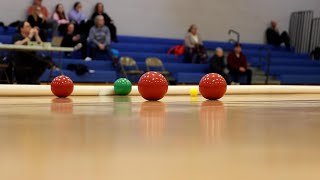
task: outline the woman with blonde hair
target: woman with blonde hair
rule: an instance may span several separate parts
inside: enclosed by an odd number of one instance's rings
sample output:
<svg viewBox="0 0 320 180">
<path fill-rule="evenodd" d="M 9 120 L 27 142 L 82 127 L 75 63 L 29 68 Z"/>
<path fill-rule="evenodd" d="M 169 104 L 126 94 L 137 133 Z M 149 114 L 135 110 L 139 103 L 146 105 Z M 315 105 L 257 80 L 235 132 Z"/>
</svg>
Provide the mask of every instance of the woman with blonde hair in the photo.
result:
<svg viewBox="0 0 320 180">
<path fill-rule="evenodd" d="M 37 28 L 39 30 L 39 34 L 42 40 L 45 41 L 47 40 L 48 33 L 47 32 L 48 30 L 47 21 L 46 17 L 42 14 L 41 9 L 39 6 L 33 6 L 31 15 L 29 15 L 27 20 L 30 24 L 32 28 Z"/>
</svg>

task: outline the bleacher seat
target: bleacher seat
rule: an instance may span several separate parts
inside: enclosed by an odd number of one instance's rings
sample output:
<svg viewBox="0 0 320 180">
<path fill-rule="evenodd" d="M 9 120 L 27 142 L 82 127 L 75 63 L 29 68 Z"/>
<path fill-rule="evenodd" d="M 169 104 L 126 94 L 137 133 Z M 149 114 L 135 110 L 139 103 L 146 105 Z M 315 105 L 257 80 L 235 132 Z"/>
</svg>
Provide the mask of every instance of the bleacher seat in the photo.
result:
<svg viewBox="0 0 320 180">
<path fill-rule="evenodd" d="M 204 73 L 177 73 L 176 75 L 176 79 L 178 84 L 198 84 L 203 76 L 206 74 Z"/>
<path fill-rule="evenodd" d="M 5 31 L 5 35 L 11 36 L 16 33 L 17 33 L 17 28 L 15 27 L 9 27 L 11 26 L 7 27 L 7 29 Z"/>
<path fill-rule="evenodd" d="M 120 43 L 142 43 L 155 44 L 159 44 L 176 45 L 183 44 L 183 40 L 179 39 L 175 39 L 161 38 L 143 37 L 129 36 L 119 36 L 118 38 Z"/>
<path fill-rule="evenodd" d="M 78 75 L 74 72 L 66 70 L 63 70 L 63 74 L 69 77 L 76 83 L 113 83 L 117 79 L 117 75 L 115 71 L 95 71 L 95 73 L 87 73 L 83 75 Z M 48 82 L 50 71 L 51 70 L 47 70 L 40 78 L 41 82 Z M 55 76 L 56 76 L 60 75 L 58 71 L 56 71 L 52 74 Z"/>
<path fill-rule="evenodd" d="M 279 66 L 292 66 L 309 67 L 320 66 L 320 62 L 316 61 L 312 61 L 309 59 L 299 59 L 281 58 L 271 58 L 270 62 L 270 65 Z M 261 67 L 267 65 L 267 61 L 263 58 L 253 57 L 255 58 L 250 58 L 249 57 L 248 62 L 253 66 Z"/>
<path fill-rule="evenodd" d="M 167 53 L 167 51 L 172 47 L 168 45 L 146 44 L 124 43 L 122 43 L 112 44 L 112 48 L 116 49 L 122 52 L 140 52 L 157 53 Z"/>
<path fill-rule="evenodd" d="M 169 63 L 182 63 L 183 61 L 183 57 L 177 57 L 173 55 L 169 55 L 164 53 L 150 53 L 144 52 L 146 53 L 140 52 L 121 52 L 121 56 L 125 57 L 126 56 L 131 57 L 137 61 L 138 62 L 144 62 L 147 58 L 152 57 L 156 57 L 162 60 L 164 64 Z"/>
<path fill-rule="evenodd" d="M 281 75 L 279 78 L 279 79 L 283 85 L 319 85 L 320 83 L 320 74 L 318 75 Z"/>
<path fill-rule="evenodd" d="M 279 76 L 284 75 L 320 75 L 320 68 L 318 67 L 300 67 L 278 66 L 270 66 L 269 73 L 271 75 L 279 77 Z M 264 67 L 263 70 L 266 71 L 267 71 L 267 67 Z"/>
<path fill-rule="evenodd" d="M 95 61 L 97 60 L 90 61 L 86 61 L 79 59 L 62 59 L 62 69 L 66 69 L 69 64 L 83 64 L 87 66 L 89 70 L 90 69 L 94 70 L 109 71 L 115 71 L 114 67 L 112 66 L 112 62 L 110 61 Z M 60 60 L 58 59 L 54 59 L 55 64 L 60 65 Z"/>
<path fill-rule="evenodd" d="M 12 44 L 12 36 L 6 35 L 0 35 L 0 43 L 5 44 Z"/>
</svg>

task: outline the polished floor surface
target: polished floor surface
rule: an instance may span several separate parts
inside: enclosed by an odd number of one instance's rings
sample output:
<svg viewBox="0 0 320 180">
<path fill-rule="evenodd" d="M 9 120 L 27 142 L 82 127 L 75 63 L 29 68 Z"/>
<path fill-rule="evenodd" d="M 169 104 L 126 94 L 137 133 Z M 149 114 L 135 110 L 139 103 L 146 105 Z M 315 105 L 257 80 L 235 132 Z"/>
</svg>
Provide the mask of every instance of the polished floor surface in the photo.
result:
<svg viewBox="0 0 320 180">
<path fill-rule="evenodd" d="M 201 98 L 192 98 L 187 96 L 167 97 L 160 102 L 145 102 L 141 97 L 72 97 L 68 99 L 56 99 L 52 97 L 0 97 L 0 180 L 123 180 L 237 180 L 320 180 L 320 95 L 229 95 L 218 101 L 206 101 Z"/>
</svg>

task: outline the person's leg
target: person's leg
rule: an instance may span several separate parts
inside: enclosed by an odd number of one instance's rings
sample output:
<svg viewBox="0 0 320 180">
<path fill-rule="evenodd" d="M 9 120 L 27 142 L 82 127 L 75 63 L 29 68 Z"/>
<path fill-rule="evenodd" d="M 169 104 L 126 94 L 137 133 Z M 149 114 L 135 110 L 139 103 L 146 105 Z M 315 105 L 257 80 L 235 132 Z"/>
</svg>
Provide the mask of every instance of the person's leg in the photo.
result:
<svg viewBox="0 0 320 180">
<path fill-rule="evenodd" d="M 108 45 L 106 48 L 106 52 L 110 59 L 111 58 L 113 61 L 113 65 L 116 66 L 117 66 L 118 62 L 118 58 L 114 56 L 114 55 L 110 47 Z"/>
<path fill-rule="evenodd" d="M 82 48 L 80 50 L 81 54 L 81 58 L 84 59 L 87 57 L 88 57 L 87 50 L 87 41 L 85 40 L 81 42 L 82 46 Z"/>
<path fill-rule="evenodd" d="M 285 45 L 288 51 L 289 49 L 290 51 L 291 46 L 290 42 L 290 38 L 287 32 L 284 31 L 281 35 L 281 43 L 282 41 Z"/>
<path fill-rule="evenodd" d="M 87 47 L 87 51 L 88 57 L 90 57 L 92 59 L 96 59 L 96 57 L 98 49 L 97 45 L 93 43 L 88 43 Z"/>
<path fill-rule="evenodd" d="M 192 49 L 187 47 L 185 47 L 184 58 L 185 63 L 191 63 L 192 61 Z"/>
<path fill-rule="evenodd" d="M 110 32 L 111 36 L 111 40 L 114 42 L 118 42 L 117 35 L 117 30 L 114 24 L 109 24 L 111 25 L 108 25 Z"/>
<path fill-rule="evenodd" d="M 232 82 L 239 83 L 240 75 L 239 71 L 230 71 L 229 73 L 231 77 L 232 81 Z"/>
<path fill-rule="evenodd" d="M 191 58 L 192 65 L 193 64 L 199 64 L 200 60 L 199 56 L 195 53 L 192 53 Z"/>
<path fill-rule="evenodd" d="M 244 72 L 240 74 L 246 76 L 246 85 L 251 85 L 252 77 L 252 71 L 249 69 L 248 69 Z"/>
<path fill-rule="evenodd" d="M 219 74 L 225 79 L 228 85 L 232 84 L 231 83 L 230 78 L 229 80 L 229 76 L 224 72 L 222 71 L 217 74 Z"/>
</svg>

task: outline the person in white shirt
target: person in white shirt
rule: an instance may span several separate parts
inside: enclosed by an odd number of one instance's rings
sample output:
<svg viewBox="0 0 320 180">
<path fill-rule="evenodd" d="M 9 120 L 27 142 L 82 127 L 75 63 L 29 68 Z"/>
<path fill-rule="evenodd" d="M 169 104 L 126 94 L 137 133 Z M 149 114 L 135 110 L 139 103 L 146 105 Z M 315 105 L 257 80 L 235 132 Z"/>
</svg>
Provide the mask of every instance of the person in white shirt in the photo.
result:
<svg viewBox="0 0 320 180">
<path fill-rule="evenodd" d="M 198 29 L 196 25 L 191 25 L 185 37 L 185 61 L 188 63 L 204 63 L 206 62 L 208 58 L 207 54 L 203 45 L 203 41 L 201 36 L 198 32 Z"/>
</svg>

